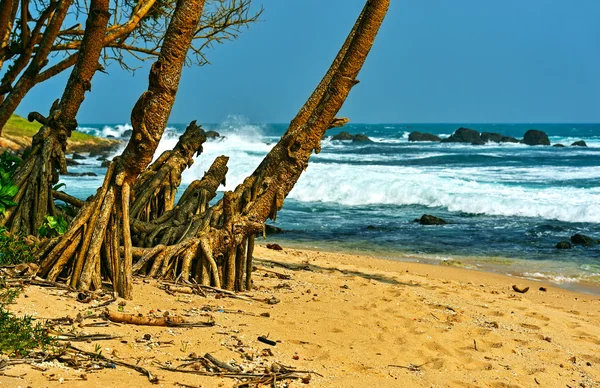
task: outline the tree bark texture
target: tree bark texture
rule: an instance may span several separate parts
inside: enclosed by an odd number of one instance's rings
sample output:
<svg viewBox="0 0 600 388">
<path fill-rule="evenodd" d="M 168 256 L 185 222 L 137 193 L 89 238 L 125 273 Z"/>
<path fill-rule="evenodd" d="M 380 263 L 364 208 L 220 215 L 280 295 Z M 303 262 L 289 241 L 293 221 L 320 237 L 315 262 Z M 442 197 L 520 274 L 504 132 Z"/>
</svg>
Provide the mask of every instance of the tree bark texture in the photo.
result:
<svg viewBox="0 0 600 388">
<path fill-rule="evenodd" d="M 147 222 L 157 219 L 166 212 L 173 209 L 177 190 L 181 182 L 181 176 L 184 170 L 192 165 L 194 154 L 199 155 L 202 151 L 202 145 L 206 140 L 205 132 L 193 121 L 186 129 L 173 150 L 166 151 L 142 173 L 135 183 L 132 189 L 133 195 L 130 216 L 135 219 Z"/>
</svg>

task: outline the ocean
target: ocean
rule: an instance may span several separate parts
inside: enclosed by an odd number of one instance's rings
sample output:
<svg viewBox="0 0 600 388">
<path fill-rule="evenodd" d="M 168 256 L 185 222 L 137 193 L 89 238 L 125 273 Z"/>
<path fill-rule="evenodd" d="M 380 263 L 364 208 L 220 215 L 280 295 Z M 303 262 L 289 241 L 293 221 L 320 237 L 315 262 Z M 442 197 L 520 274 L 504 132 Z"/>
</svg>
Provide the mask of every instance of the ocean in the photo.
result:
<svg viewBox="0 0 600 388">
<path fill-rule="evenodd" d="M 308 167 L 288 197 L 276 221 L 270 223 L 284 229 L 284 233 L 267 237 L 269 241 L 286 246 L 367 254 L 390 259 L 443 264 L 495 272 L 551 282 L 565 288 L 600 294 L 600 246 L 557 250 L 555 245 L 578 232 L 600 239 L 600 124 L 352 124 L 329 131 L 328 136 L 343 131 L 366 134 L 372 143 L 358 143 L 324 140 L 321 153 L 312 157 Z M 216 130 L 226 137 L 222 140 L 206 142 L 202 153 L 191 168 L 184 173 L 180 194 L 191 181 L 200 178 L 217 155 L 230 156 L 226 190 L 231 190 L 250 174 L 287 128 L 286 124 L 252 124 L 239 117 L 231 117 L 223 123 L 202 125 L 205 130 Z M 533 128 L 546 132 L 552 144 L 563 143 L 565 148 L 507 143 L 477 146 L 454 143 L 408 142 L 408 134 L 413 131 L 429 132 L 446 138 L 460 126 L 521 138 L 526 131 Z M 105 171 L 97 160 L 89 158 L 80 166 L 69 168 L 73 172 L 96 172 L 97 177 L 62 177 L 67 192 L 83 199 L 95 193 Z M 127 124 L 89 124 L 81 126 L 80 131 L 102 136 L 119 136 L 131 127 Z M 168 127 L 155 157 L 174 146 L 185 124 L 173 124 Z M 441 226 L 423 226 L 411 221 L 425 213 L 444 218 L 450 224 Z M 576 140 L 584 140 L 589 147 L 569 147 Z"/>
</svg>

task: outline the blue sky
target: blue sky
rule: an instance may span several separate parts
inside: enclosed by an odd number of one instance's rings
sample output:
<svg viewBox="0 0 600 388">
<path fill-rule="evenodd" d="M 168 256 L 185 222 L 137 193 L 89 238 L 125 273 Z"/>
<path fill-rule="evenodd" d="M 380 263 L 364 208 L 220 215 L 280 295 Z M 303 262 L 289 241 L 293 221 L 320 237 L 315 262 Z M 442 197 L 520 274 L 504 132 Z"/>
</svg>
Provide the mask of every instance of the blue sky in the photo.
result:
<svg viewBox="0 0 600 388">
<path fill-rule="evenodd" d="M 600 122 L 600 0 L 513 0 L 493 1 L 471 0 L 392 0 L 388 16 L 359 78 L 361 82 L 354 88 L 340 113 L 355 122 L 384 123 L 413 122 Z M 185 69 L 171 120 L 174 124 L 194 120 L 207 123 L 222 122 L 229 114 L 241 115 L 253 122 L 289 122 L 324 74 L 364 4 L 364 0 L 253 0 L 257 5 L 262 4 L 265 10 L 259 23 L 253 25 L 236 41 L 219 46 L 207 53 L 212 65 Z M 132 106 L 147 86 L 147 64 L 132 75 L 114 65 L 108 68 L 109 75 L 98 73 L 78 117 L 80 123 L 128 123 Z M 65 80 L 63 76 L 35 88 L 17 110 L 23 116 L 34 109 L 46 113 L 52 101 L 60 96 Z"/>
</svg>

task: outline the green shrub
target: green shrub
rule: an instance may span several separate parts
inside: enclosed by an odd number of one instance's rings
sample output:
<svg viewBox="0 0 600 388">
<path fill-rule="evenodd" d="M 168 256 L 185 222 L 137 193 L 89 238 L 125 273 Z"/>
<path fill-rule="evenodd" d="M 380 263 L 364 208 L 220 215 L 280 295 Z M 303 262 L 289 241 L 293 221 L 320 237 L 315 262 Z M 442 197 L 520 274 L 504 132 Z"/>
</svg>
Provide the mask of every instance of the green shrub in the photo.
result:
<svg viewBox="0 0 600 388">
<path fill-rule="evenodd" d="M 0 171 L 8 173 L 12 176 L 12 175 L 21 162 L 21 159 L 17 156 L 12 154 L 7 151 L 3 152 L 5 153 L 0 154 Z"/>
<path fill-rule="evenodd" d="M 33 252 L 35 247 L 27 244 L 22 237 L 9 234 L 5 228 L 0 227 L 0 265 L 11 265 L 23 263 L 34 262 L 37 260 Z"/>
<path fill-rule="evenodd" d="M 18 186 L 14 185 L 12 181 L 12 175 L 21 161 L 19 158 L 7 152 L 5 152 L 0 155 L 0 214 L 4 215 L 7 208 L 18 205 L 12 200 L 18 191 Z"/>
<path fill-rule="evenodd" d="M 68 223 L 61 214 L 55 217 L 46 215 L 43 222 L 38 231 L 40 237 L 46 237 L 51 238 L 60 235 L 64 234 L 68 229 Z"/>
<path fill-rule="evenodd" d="M 35 350 L 40 350 L 44 351 L 55 345 L 55 341 L 48 333 L 48 326 L 39 322 L 35 322 L 31 316 L 18 317 L 6 309 L 6 304 L 13 303 L 20 290 L 12 288 L 0 288 L 0 354 L 4 354 L 10 357 L 25 357 L 31 352 Z"/>
</svg>

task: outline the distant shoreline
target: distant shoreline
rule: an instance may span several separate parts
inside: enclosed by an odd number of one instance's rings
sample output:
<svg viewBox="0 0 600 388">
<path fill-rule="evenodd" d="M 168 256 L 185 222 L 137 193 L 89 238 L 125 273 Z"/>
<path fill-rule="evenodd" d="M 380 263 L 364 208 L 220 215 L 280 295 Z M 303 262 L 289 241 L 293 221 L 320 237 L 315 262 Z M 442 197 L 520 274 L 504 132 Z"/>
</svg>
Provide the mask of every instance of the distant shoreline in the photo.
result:
<svg viewBox="0 0 600 388">
<path fill-rule="evenodd" d="M 279 244 L 285 249 L 286 247 L 306 251 L 346 255 L 353 255 L 363 259 L 374 258 L 383 260 L 454 269 L 494 275 L 515 279 L 524 280 L 554 287 L 573 292 L 600 297 L 600 283 L 582 281 L 576 282 L 556 282 L 549 278 L 537 278 L 526 276 L 524 272 L 517 269 L 510 270 L 506 263 L 501 262 L 505 260 L 516 266 L 530 264 L 532 262 L 523 259 L 504 257 L 495 257 L 491 260 L 486 256 L 468 256 L 452 254 L 445 255 L 439 254 L 421 254 L 408 252 L 409 247 L 405 250 L 370 251 L 367 247 L 360 250 L 354 250 L 322 241 L 315 241 L 313 245 L 309 242 L 299 242 L 292 239 L 282 239 L 274 235 L 265 240 L 261 238 L 256 241 L 260 244 L 275 243 Z M 318 247 L 314 244 L 323 244 Z"/>
</svg>

